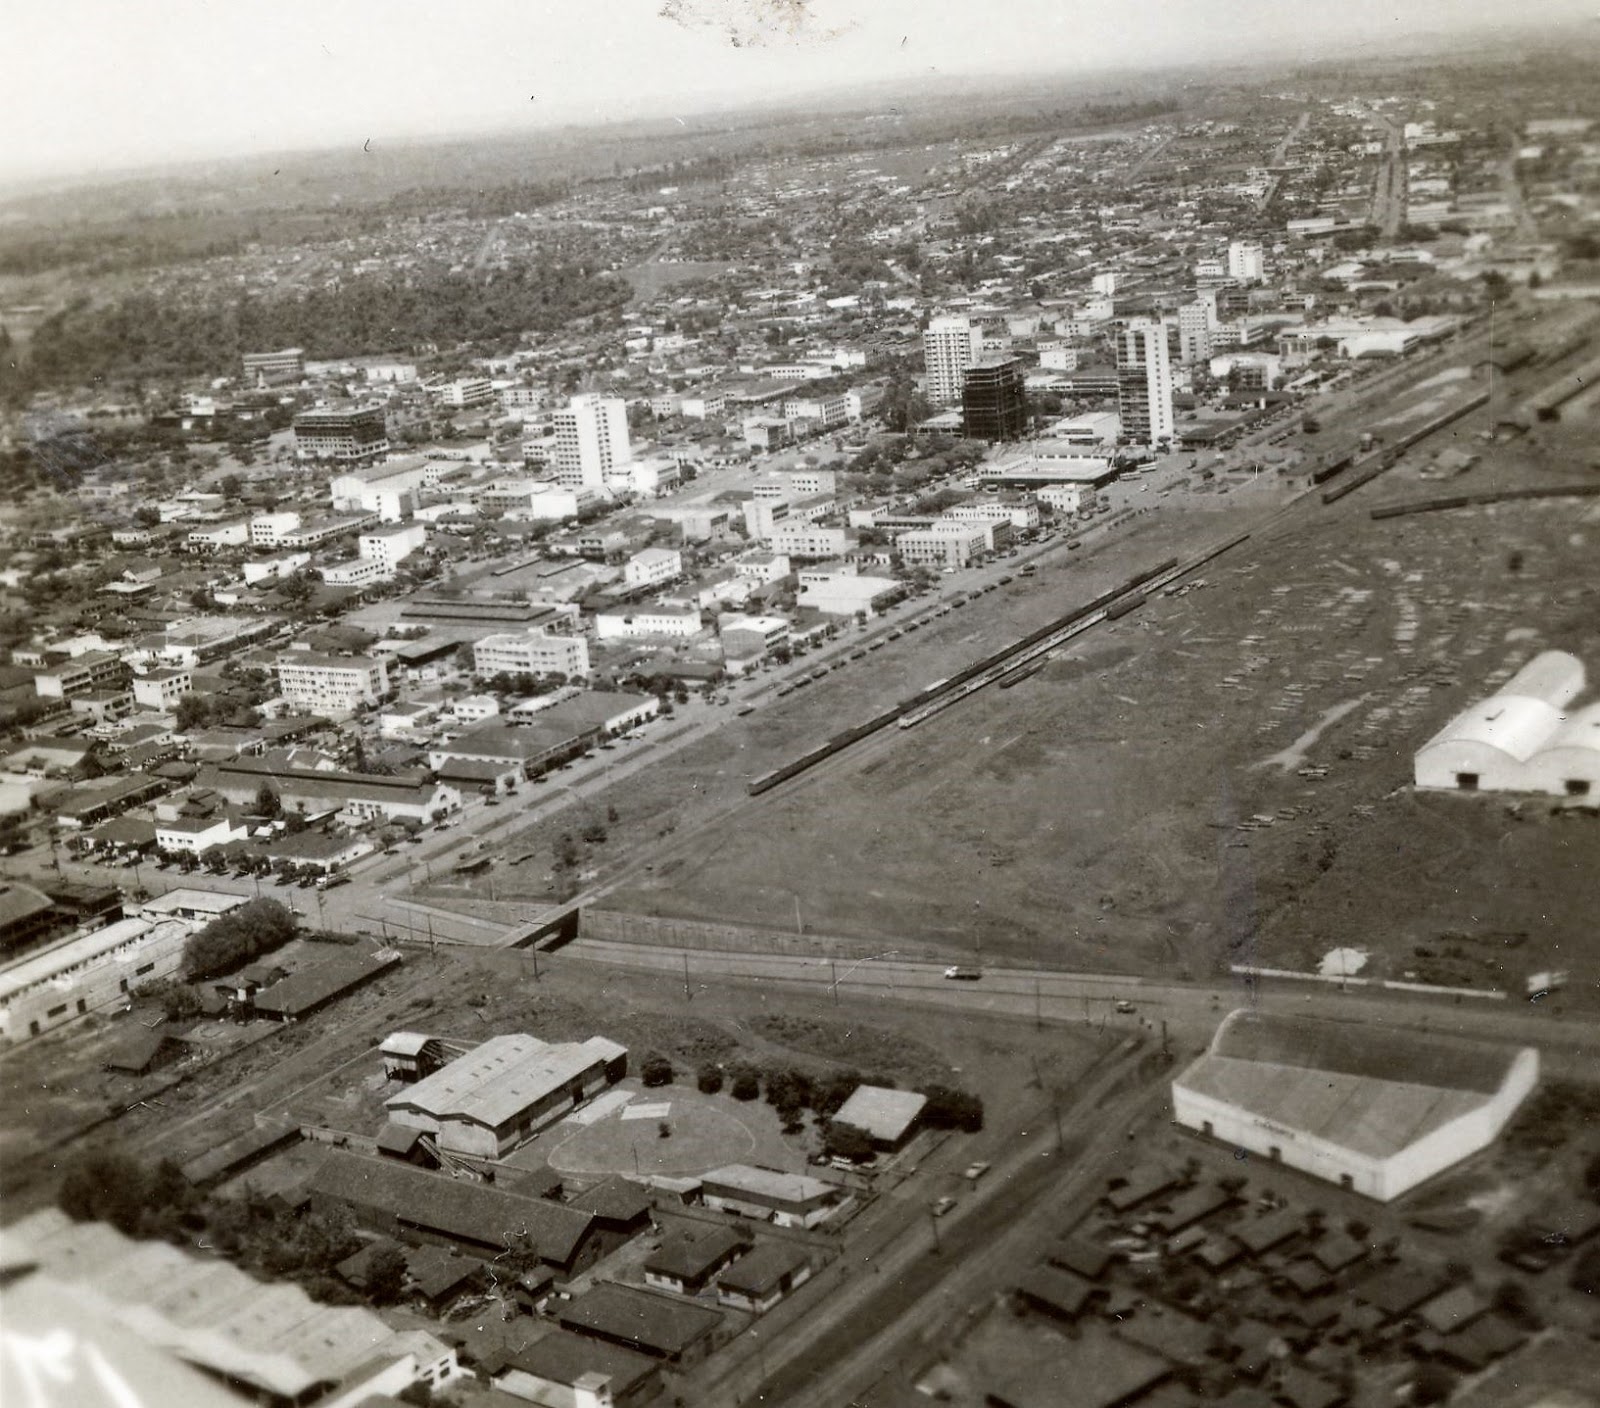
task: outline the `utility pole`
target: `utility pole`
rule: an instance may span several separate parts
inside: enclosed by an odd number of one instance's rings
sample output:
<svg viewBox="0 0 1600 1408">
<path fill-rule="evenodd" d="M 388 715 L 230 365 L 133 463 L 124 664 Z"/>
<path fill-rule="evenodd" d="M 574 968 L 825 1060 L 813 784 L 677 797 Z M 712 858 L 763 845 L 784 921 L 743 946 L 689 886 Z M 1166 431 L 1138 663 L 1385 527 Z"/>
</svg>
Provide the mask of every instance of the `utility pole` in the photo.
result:
<svg viewBox="0 0 1600 1408">
<path fill-rule="evenodd" d="M 432 921 L 431 911 L 426 912 L 428 936 L 430 948 L 430 956 L 436 957 L 437 953 L 436 942 Z"/>
<path fill-rule="evenodd" d="M 830 958 L 829 962 L 830 972 L 832 979 L 831 986 L 834 1003 L 837 1005 L 839 1000 L 838 983 L 838 979 L 836 967 L 836 961 Z"/>
<path fill-rule="evenodd" d="M 793 895 L 795 910 L 796 927 L 797 935 L 803 938 L 804 934 L 804 927 L 803 923 L 800 897 L 796 891 Z"/>
<path fill-rule="evenodd" d="M 1042 1029 L 1042 998 L 1039 978 L 1035 976 L 1034 981 L 1035 1011 L 1035 1021 L 1036 1029 Z"/>
<path fill-rule="evenodd" d="M 692 1001 L 692 993 L 690 985 L 689 962 L 689 958 L 687 952 L 682 955 L 684 975 L 683 978 L 685 1001 Z"/>
<path fill-rule="evenodd" d="M 930 1206 L 929 1213 L 930 1221 L 933 1237 L 933 1253 L 938 1254 L 942 1253 L 937 1215 Z"/>
<path fill-rule="evenodd" d="M 1162 1052 L 1164 1056 L 1170 1057 L 1171 1053 L 1169 1041 L 1168 1022 L 1164 1017 L 1161 1024 L 1162 1028 Z"/>
</svg>

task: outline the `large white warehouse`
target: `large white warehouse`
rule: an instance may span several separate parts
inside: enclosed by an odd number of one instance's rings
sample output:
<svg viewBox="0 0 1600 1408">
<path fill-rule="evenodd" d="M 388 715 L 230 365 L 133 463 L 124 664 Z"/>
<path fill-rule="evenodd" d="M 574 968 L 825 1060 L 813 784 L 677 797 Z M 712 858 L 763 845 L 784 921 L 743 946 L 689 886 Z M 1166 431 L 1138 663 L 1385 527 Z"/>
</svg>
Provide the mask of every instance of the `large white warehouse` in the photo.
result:
<svg viewBox="0 0 1600 1408">
<path fill-rule="evenodd" d="M 1222 1022 L 1209 1049 L 1172 1082 L 1174 1116 L 1178 1123 L 1237 1147 L 1383 1201 L 1389 1201 L 1492 1143 L 1538 1080 L 1538 1051 L 1460 1041 L 1427 1034 L 1315 1018 L 1269 1015 L 1241 1008 Z"/>
<path fill-rule="evenodd" d="M 1568 797 L 1600 796 L 1600 703 L 1570 713 L 1568 706 L 1585 691 L 1585 671 L 1581 662 L 1569 654 L 1550 650 L 1535 657 L 1494 694 L 1461 712 L 1416 752 L 1415 781 L 1419 788 L 1477 791 L 1535 792 Z"/>
</svg>

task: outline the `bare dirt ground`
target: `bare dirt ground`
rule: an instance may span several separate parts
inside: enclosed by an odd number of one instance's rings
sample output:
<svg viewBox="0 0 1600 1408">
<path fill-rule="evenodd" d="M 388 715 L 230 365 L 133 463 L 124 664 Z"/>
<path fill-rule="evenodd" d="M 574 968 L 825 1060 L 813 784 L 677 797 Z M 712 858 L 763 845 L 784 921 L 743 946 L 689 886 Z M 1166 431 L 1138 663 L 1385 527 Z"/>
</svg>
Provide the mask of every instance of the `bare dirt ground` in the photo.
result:
<svg viewBox="0 0 1600 1408">
<path fill-rule="evenodd" d="M 1492 988 L 1545 965 L 1588 964 L 1583 919 L 1600 899 L 1600 826 L 1585 818 L 1552 819 L 1549 803 L 1417 795 L 1409 788 L 1414 749 L 1541 648 L 1571 649 L 1600 673 L 1600 512 L 1583 500 L 1518 503 L 1373 523 L 1367 511 L 1377 503 L 1450 491 L 1416 478 L 1416 462 L 1339 505 L 1302 514 L 1199 573 L 1206 585 L 1095 631 L 1014 690 L 990 689 L 911 731 L 892 730 L 740 809 L 606 903 L 676 917 L 792 929 L 795 893 L 801 894 L 807 929 L 1076 967 L 1201 976 L 1232 960 L 1304 968 L 1337 944 L 1371 951 L 1373 972 Z M 842 715 L 832 684 L 816 688 L 794 714 L 753 720 L 745 750 L 683 759 L 677 796 L 726 785 L 767 730 L 780 731 L 790 755 L 810 745 L 813 711 Z M 1563 462 L 1582 478 L 1581 448 L 1493 447 L 1457 491 L 1552 480 Z M 996 592 L 962 619 L 972 641 L 1002 639 L 1033 624 L 1033 601 Z M 1289 770 L 1273 757 L 1293 748 L 1305 761 Z"/>
</svg>

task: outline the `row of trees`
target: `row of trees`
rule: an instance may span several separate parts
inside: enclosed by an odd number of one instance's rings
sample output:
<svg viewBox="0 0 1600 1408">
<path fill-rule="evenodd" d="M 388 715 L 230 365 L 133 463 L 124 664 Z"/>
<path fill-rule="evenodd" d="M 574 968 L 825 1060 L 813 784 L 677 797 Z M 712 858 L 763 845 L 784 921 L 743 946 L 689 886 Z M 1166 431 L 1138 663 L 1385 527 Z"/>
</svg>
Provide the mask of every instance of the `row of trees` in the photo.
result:
<svg viewBox="0 0 1600 1408">
<path fill-rule="evenodd" d="M 834 1117 L 858 1087 L 864 1084 L 894 1089 L 896 1081 L 880 1074 L 868 1076 L 853 1070 L 836 1071 L 820 1075 L 785 1063 L 762 1064 L 741 1062 L 726 1066 L 706 1061 L 696 1071 L 696 1086 L 703 1093 L 716 1094 L 726 1087 L 735 1100 L 752 1101 L 763 1095 L 779 1115 L 785 1133 L 797 1133 L 803 1128 L 805 1112 L 812 1111 L 823 1130 L 825 1153 L 860 1161 L 872 1157 L 873 1145 L 863 1132 L 837 1122 Z M 974 1133 L 983 1128 L 984 1111 L 981 1099 L 972 1093 L 939 1084 L 928 1084 L 918 1091 L 928 1099 L 921 1118 L 928 1127 Z M 674 1073 L 670 1061 L 658 1053 L 647 1053 L 641 1065 L 641 1078 L 647 1086 L 671 1083 Z"/>
</svg>

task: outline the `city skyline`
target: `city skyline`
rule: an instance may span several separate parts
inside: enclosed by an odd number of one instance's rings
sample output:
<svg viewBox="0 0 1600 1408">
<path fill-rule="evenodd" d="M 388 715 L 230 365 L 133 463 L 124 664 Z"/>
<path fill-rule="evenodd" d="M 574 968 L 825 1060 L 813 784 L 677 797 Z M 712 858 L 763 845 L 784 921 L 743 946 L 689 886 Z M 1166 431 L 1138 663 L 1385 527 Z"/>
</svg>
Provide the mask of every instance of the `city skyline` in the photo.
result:
<svg viewBox="0 0 1600 1408">
<path fill-rule="evenodd" d="M 1504 9 L 1476 0 L 1416 0 L 1400 15 L 1378 0 L 1357 0 L 1327 12 L 1250 0 L 1224 5 L 1215 0 L 1139 0 L 1111 14 L 1086 5 L 1005 0 L 1006 22 L 944 1 L 881 0 L 869 9 L 851 0 L 751 7 L 733 0 L 673 0 L 661 6 L 624 0 L 610 7 L 624 21 L 597 26 L 594 10 L 558 0 L 530 5 L 478 0 L 441 43 L 435 16 L 412 2 L 378 8 L 357 0 L 331 9 L 291 0 L 263 14 L 193 3 L 156 7 L 73 0 L 63 5 L 15 11 L 7 20 L 15 51 L 31 56 L 10 78 L 0 105 L 8 130 L 22 135 L 0 159 L 0 181 L 30 181 L 200 160 L 476 134 L 536 132 L 553 124 L 669 116 L 889 82 L 1082 76 L 1097 71 L 1357 52 L 1429 35 L 1504 26 Z M 1518 9 L 1515 24 L 1592 30 L 1596 17 L 1587 0 L 1537 0 Z"/>
</svg>

